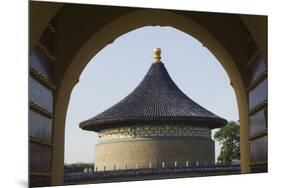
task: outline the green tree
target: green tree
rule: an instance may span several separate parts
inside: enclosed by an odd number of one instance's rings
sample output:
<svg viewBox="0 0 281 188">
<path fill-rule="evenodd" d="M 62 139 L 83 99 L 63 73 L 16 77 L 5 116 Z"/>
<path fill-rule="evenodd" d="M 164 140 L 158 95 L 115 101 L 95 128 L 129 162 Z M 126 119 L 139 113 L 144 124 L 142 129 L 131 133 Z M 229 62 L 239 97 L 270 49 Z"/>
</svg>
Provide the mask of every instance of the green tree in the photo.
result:
<svg viewBox="0 0 281 188">
<path fill-rule="evenodd" d="M 227 125 L 223 127 L 218 131 L 214 134 L 214 138 L 222 145 L 220 154 L 217 159 L 219 164 L 223 164 L 221 163 L 227 164 L 232 163 L 230 162 L 234 159 L 240 159 L 240 125 L 237 123 L 233 121 L 229 121 Z"/>
</svg>

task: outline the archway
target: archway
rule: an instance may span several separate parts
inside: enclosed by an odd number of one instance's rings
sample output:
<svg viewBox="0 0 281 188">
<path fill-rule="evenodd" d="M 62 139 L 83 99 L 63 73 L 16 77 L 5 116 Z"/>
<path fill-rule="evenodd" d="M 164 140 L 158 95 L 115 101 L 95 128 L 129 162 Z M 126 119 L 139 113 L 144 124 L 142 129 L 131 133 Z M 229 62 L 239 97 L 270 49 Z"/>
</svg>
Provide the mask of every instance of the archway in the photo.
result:
<svg viewBox="0 0 281 188">
<path fill-rule="evenodd" d="M 67 111 L 65 126 L 65 143 L 64 164 L 82 163 L 95 163 L 95 146 L 99 141 L 97 133 L 88 131 L 84 131 L 79 128 L 79 123 L 91 117 L 92 115 L 100 113 L 126 96 L 137 86 L 151 65 L 153 53 L 153 49 L 157 46 L 161 47 L 162 52 L 162 56 L 161 60 L 164 64 L 173 80 L 184 93 L 199 104 L 203 106 L 219 116 L 231 121 L 238 121 L 238 111 L 236 97 L 230 81 L 221 65 L 211 53 L 196 39 L 174 28 L 170 27 L 146 26 L 129 32 L 117 38 L 112 44 L 107 46 L 94 56 L 81 73 L 79 81 L 73 88 Z M 220 146 L 216 141 L 215 155 L 215 159 L 219 156 Z M 216 129 L 212 131 L 213 135 L 217 130 Z"/>
<path fill-rule="evenodd" d="M 192 20 L 177 14 L 168 11 L 150 10 L 140 10 L 120 17 L 104 27 L 98 32 L 88 39 L 88 40 L 79 50 L 70 63 L 63 77 L 60 87 L 58 88 L 55 106 L 54 137 L 53 165 L 52 172 L 53 176 L 52 180 L 52 184 L 61 184 L 63 180 L 64 144 L 64 130 L 67 107 L 72 89 L 77 82 L 82 71 L 91 58 L 107 45 L 114 41 L 117 37 L 135 29 L 145 26 L 153 26 L 157 25 L 164 26 L 171 26 L 192 36 L 198 40 L 214 54 L 224 68 L 230 79 L 236 95 L 239 112 L 239 118 L 241 126 L 241 168 L 243 173 L 249 172 L 249 168 L 248 123 L 248 107 L 246 90 L 240 74 L 230 54 L 219 41 L 204 28 Z"/>
</svg>

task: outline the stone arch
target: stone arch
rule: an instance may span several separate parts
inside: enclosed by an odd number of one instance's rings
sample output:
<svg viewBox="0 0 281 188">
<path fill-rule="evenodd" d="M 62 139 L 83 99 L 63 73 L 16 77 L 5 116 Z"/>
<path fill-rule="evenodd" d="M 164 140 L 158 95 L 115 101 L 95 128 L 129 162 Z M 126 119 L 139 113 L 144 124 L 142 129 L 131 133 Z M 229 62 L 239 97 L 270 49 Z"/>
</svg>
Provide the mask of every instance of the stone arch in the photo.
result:
<svg viewBox="0 0 281 188">
<path fill-rule="evenodd" d="M 230 79 L 235 92 L 238 105 L 239 115 L 239 119 L 241 126 L 241 132 L 240 136 L 241 142 L 241 166 L 242 172 L 246 173 L 249 172 L 249 149 L 248 140 L 249 136 L 248 129 L 249 124 L 248 113 L 248 105 L 246 89 L 241 75 L 230 53 L 209 31 L 191 19 L 169 11 L 159 10 L 148 9 L 144 10 L 139 10 L 122 16 L 114 20 L 102 28 L 88 39 L 77 52 L 67 68 L 57 91 L 56 102 L 54 105 L 55 112 L 54 129 L 54 144 L 52 170 L 52 184 L 61 184 L 63 181 L 64 144 L 65 121 L 67 109 L 71 93 L 73 88 L 78 81 L 81 73 L 90 60 L 94 56 L 102 49 L 120 36 L 135 29 L 146 26 L 170 26 L 190 35 L 198 40 L 207 48 L 212 52 L 224 68 Z"/>
</svg>

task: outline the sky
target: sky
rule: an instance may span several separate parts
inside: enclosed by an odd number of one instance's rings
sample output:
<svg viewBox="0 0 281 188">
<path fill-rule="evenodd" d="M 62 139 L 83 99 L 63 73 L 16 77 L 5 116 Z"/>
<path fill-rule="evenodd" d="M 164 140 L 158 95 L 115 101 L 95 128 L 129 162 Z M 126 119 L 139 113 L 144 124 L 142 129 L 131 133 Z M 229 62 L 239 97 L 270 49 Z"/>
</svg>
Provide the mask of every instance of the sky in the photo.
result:
<svg viewBox="0 0 281 188">
<path fill-rule="evenodd" d="M 82 73 L 79 81 L 73 89 L 68 108 L 66 120 L 65 137 L 65 163 L 85 162 L 90 163 L 94 162 L 94 147 L 98 142 L 98 138 L 96 132 L 86 131 L 79 128 L 79 123 L 92 117 L 112 106 L 128 95 L 140 82 L 147 72 L 153 61 L 153 49 L 158 47 L 162 49 L 161 59 L 170 75 L 173 80 L 184 93 L 197 103 L 217 115 L 230 121 L 236 121 L 239 119 L 236 99 L 235 94 L 228 77 L 225 71 L 214 55 L 197 40 L 189 35 L 171 27 L 149 26 L 137 29 L 118 37 L 115 41 L 104 48 L 96 55 L 92 59 L 85 68 Z M 216 159 L 220 150 L 219 145 L 216 141 L 215 148 Z M 213 133 L 218 130 L 212 130 Z"/>
</svg>

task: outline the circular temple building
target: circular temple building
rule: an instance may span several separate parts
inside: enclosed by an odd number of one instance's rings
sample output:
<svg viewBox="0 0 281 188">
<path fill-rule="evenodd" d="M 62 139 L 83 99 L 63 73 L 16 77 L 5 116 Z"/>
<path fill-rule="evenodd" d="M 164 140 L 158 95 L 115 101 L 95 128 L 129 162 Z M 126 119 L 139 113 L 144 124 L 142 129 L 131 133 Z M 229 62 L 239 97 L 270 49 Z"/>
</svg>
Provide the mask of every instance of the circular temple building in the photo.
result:
<svg viewBox="0 0 281 188">
<path fill-rule="evenodd" d="M 98 133 L 100 140 L 95 149 L 95 171 L 144 168 L 177 167 L 183 167 L 193 165 L 215 164 L 215 153 L 214 142 L 211 138 L 211 129 L 216 128 L 220 128 L 228 122 L 197 104 L 182 92 L 173 81 L 169 75 L 164 65 L 160 60 L 161 49 L 157 48 L 154 51 L 154 60 L 148 72 L 139 85 L 125 98 L 110 108 L 92 118 L 80 123 L 80 126 L 83 130 L 94 131 Z"/>
</svg>

